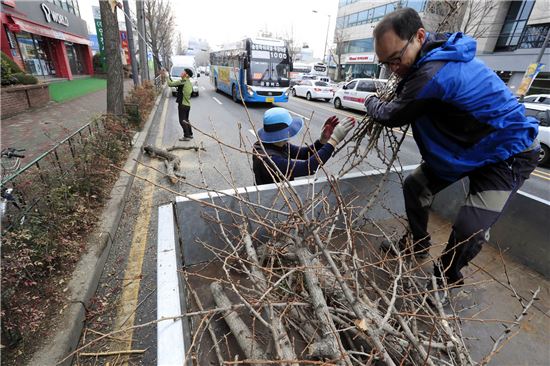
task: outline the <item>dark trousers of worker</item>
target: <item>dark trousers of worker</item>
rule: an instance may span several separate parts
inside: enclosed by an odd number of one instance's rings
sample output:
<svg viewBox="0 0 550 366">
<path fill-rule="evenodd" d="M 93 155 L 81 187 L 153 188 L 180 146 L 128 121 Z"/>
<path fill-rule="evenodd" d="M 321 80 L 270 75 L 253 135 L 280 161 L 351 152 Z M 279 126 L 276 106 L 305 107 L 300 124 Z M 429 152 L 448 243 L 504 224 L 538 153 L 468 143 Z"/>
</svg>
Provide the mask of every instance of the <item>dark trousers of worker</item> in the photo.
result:
<svg viewBox="0 0 550 366">
<path fill-rule="evenodd" d="M 193 134 L 191 125 L 189 121 L 190 106 L 179 104 L 178 107 L 178 112 L 179 122 L 183 130 L 184 136 L 185 137 L 193 137 Z"/>
<path fill-rule="evenodd" d="M 489 238 L 489 230 L 499 217 L 512 196 L 521 186 L 535 168 L 537 163 L 539 151 L 535 149 L 518 154 L 506 160 L 479 168 L 467 174 L 469 181 L 469 193 L 454 222 L 448 243 L 439 261 L 434 264 L 434 273 L 440 279 L 443 272 L 449 284 L 460 282 L 462 278 L 461 269 L 469 263 L 481 250 L 482 246 Z M 420 251 L 430 247 L 430 237 L 427 229 L 429 210 L 435 194 L 453 183 L 437 177 L 430 169 L 427 163 L 423 163 L 405 179 L 403 187 L 406 211 L 410 228 L 415 244 L 414 251 Z"/>
</svg>

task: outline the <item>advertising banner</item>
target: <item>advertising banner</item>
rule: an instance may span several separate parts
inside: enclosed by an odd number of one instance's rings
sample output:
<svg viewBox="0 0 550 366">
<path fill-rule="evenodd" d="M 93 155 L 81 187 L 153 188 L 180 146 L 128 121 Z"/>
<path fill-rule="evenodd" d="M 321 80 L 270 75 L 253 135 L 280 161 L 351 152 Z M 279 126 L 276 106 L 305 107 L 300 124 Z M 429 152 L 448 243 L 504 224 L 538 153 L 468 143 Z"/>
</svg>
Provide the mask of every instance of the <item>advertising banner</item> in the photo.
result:
<svg viewBox="0 0 550 366">
<path fill-rule="evenodd" d="M 540 63 L 536 64 L 534 63 L 529 65 L 519 86 L 516 92 L 516 96 L 525 96 L 528 91 L 537 75 L 543 68 L 544 64 Z"/>
<path fill-rule="evenodd" d="M 97 36 L 97 40 L 99 48 L 100 56 L 101 54 L 100 60 L 102 67 L 103 71 L 105 71 L 106 70 L 104 42 L 103 30 L 101 18 L 100 13 L 100 8 L 97 6 L 92 6 L 92 10 L 94 17 L 94 21 L 96 29 Z"/>
<path fill-rule="evenodd" d="M 125 65 L 129 65 L 131 64 L 131 60 L 128 42 L 127 32 L 125 31 L 119 31 L 120 35 L 121 47 L 124 55 L 123 60 L 123 64 Z"/>
</svg>

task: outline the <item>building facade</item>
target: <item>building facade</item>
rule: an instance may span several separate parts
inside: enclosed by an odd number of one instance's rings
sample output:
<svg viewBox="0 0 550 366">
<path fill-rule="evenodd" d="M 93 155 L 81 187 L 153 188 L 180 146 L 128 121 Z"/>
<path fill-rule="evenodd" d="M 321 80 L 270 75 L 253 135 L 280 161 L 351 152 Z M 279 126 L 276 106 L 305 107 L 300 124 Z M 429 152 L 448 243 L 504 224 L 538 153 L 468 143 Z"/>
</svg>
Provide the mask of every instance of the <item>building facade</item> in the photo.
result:
<svg viewBox="0 0 550 366">
<path fill-rule="evenodd" d="M 66 78 L 70 80 L 76 75 L 93 75 L 92 50 L 86 23 L 80 16 L 80 10 L 77 0 L 20 1 L 8 0 L 2 0 L 0 9 L 1 31 L 1 50 L 15 61 L 25 71 L 36 76 Z"/>
<path fill-rule="evenodd" d="M 387 14 L 394 11 L 399 7 L 411 7 L 422 13 L 426 5 L 426 1 L 415 1 L 411 0 L 393 1 L 370 1 L 348 0 L 340 0 L 339 5 L 334 38 L 339 55 L 334 55 L 340 58 L 340 79 L 350 80 L 348 79 L 379 76 L 380 72 L 374 50 L 373 30 L 377 23 Z"/>
<path fill-rule="evenodd" d="M 536 62 L 541 51 L 545 38 L 550 30 L 550 2 L 546 0 L 525 0 L 521 1 L 507 1 L 495 2 L 495 6 L 481 24 L 485 26 L 486 32 L 477 37 L 478 43 L 477 55 L 503 79 L 513 91 L 517 89 L 529 65 Z M 543 52 L 541 61 L 545 65 L 532 84 L 529 94 L 545 93 L 550 95 L 550 43 Z"/>
<path fill-rule="evenodd" d="M 529 65 L 535 62 L 550 28 L 550 0 L 501 1 L 497 0 L 478 0 L 467 2 L 454 17 L 450 31 L 465 30 L 477 39 L 477 56 L 496 72 L 506 82 L 512 90 L 516 89 Z M 385 15 L 401 7 L 411 7 L 419 12 L 427 29 L 430 30 L 437 25 L 441 15 L 435 1 L 377 1 L 339 0 L 339 6 L 334 39 L 341 66 L 340 79 L 377 76 L 381 77 L 374 49 L 373 30 L 379 20 Z M 550 43 L 543 55 L 542 62 L 546 64 L 546 69 L 539 73 L 529 93 L 550 92 Z"/>
</svg>

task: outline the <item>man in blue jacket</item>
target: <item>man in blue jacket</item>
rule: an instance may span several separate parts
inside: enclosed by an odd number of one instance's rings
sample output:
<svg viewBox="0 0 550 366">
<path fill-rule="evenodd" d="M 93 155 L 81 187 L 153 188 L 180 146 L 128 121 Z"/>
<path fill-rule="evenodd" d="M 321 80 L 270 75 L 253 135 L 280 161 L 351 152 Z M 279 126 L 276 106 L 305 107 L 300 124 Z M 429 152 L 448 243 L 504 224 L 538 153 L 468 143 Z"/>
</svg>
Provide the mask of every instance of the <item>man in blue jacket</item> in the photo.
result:
<svg viewBox="0 0 550 366">
<path fill-rule="evenodd" d="M 409 8 L 403 8 L 387 15 L 374 29 L 375 51 L 380 62 L 402 78 L 397 88 L 396 97 L 387 103 L 374 96 L 365 101 L 367 113 L 383 126 L 394 127 L 411 124 L 414 137 L 423 160 L 419 167 L 406 178 L 403 187 L 406 211 L 413 242 L 412 248 L 407 248 L 405 237 L 399 243 L 399 248 L 424 257 L 430 246 L 430 236 L 427 230 L 428 210 L 436 193 L 463 177 L 469 177 L 469 193 L 454 222 L 448 243 L 440 259 L 433 267 L 441 285 L 444 276 L 448 284 L 459 286 L 463 283 L 462 269 L 477 255 L 489 237 L 489 229 L 497 220 L 510 198 L 529 176 L 536 166 L 540 147 L 537 141 L 538 125 L 535 119 L 525 116 L 525 111 L 499 77 L 481 61 L 475 58 L 477 41 L 461 33 L 445 34 L 433 34 L 426 31 L 417 12 Z"/>
</svg>

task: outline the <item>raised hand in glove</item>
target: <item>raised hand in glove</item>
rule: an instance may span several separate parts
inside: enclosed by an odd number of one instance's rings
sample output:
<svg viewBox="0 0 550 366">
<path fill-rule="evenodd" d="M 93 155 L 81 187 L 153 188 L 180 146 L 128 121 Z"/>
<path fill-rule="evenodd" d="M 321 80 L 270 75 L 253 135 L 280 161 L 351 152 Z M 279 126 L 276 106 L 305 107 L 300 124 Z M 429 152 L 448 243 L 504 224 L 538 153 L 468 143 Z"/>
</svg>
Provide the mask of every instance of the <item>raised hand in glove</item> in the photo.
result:
<svg viewBox="0 0 550 366">
<path fill-rule="evenodd" d="M 330 116 L 325 122 L 322 128 L 321 135 L 319 139 L 320 143 L 322 144 L 326 144 L 331 136 L 336 125 L 338 125 L 339 121 L 337 117 L 335 116 Z"/>
<path fill-rule="evenodd" d="M 354 117 L 347 117 L 343 122 L 338 124 L 334 129 L 332 134 L 328 142 L 329 143 L 335 147 L 339 143 L 340 143 L 354 126 L 356 121 Z"/>
</svg>

